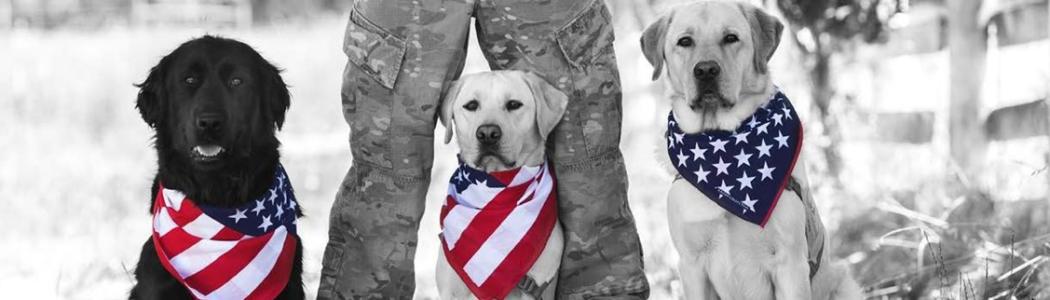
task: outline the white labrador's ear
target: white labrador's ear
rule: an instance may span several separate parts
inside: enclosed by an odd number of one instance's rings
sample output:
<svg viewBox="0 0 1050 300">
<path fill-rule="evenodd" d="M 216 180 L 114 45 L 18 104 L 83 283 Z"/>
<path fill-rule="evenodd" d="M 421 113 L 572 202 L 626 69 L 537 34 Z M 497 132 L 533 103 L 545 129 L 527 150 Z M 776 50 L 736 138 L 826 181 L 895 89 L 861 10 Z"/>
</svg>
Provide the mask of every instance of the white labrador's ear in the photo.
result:
<svg viewBox="0 0 1050 300">
<path fill-rule="evenodd" d="M 568 96 L 549 83 L 537 74 L 530 72 L 524 72 L 524 79 L 534 97 L 536 104 L 536 118 L 537 126 L 542 140 L 546 141 L 549 134 L 561 120 L 566 110 L 568 102 Z"/>
<path fill-rule="evenodd" d="M 454 102 L 458 95 L 463 85 L 463 79 L 453 81 L 449 88 L 443 96 L 440 108 L 439 118 L 445 129 L 444 143 L 447 144 L 451 142 L 454 130 L 453 123 L 453 114 Z"/>
<path fill-rule="evenodd" d="M 672 16 L 668 13 L 646 28 L 640 40 L 643 53 L 645 57 L 653 67 L 653 71 L 652 80 L 656 80 L 661 73 L 665 61 L 664 50 L 664 41 L 666 34 L 666 30 L 671 20 Z"/>
<path fill-rule="evenodd" d="M 760 74 L 765 74 L 768 70 L 768 62 L 771 58 L 779 44 L 784 27 L 782 23 L 775 17 L 767 13 L 763 10 L 755 6 L 745 3 L 740 3 L 740 7 L 747 18 L 751 28 L 752 40 L 755 48 L 754 51 L 753 64 L 756 70 Z"/>
</svg>

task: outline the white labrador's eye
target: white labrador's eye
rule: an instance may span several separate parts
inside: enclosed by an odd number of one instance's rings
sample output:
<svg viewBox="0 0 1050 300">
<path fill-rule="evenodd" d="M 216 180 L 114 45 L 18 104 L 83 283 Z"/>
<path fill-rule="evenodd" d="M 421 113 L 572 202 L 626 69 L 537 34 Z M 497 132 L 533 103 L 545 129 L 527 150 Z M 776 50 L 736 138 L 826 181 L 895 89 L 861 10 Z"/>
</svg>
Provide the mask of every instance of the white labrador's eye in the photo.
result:
<svg viewBox="0 0 1050 300">
<path fill-rule="evenodd" d="M 723 39 L 723 44 L 730 44 L 735 43 L 739 41 L 739 37 L 735 34 L 727 34 Z"/>
<path fill-rule="evenodd" d="M 507 102 L 506 101 L 505 108 L 509 111 L 513 111 L 518 109 L 522 107 L 523 103 L 517 100 L 511 100 Z"/>
<path fill-rule="evenodd" d="M 689 47 L 693 46 L 694 42 L 692 38 L 690 37 L 683 37 L 679 39 L 678 38 L 677 44 L 678 46 L 683 47 Z"/>
<path fill-rule="evenodd" d="M 476 100 L 472 100 L 462 106 L 464 107 L 463 108 L 469 111 L 476 111 L 479 107 L 480 105 L 478 101 Z"/>
<path fill-rule="evenodd" d="M 242 79 L 235 77 L 230 80 L 229 84 L 231 87 L 235 87 L 239 86 L 243 83 Z"/>
</svg>

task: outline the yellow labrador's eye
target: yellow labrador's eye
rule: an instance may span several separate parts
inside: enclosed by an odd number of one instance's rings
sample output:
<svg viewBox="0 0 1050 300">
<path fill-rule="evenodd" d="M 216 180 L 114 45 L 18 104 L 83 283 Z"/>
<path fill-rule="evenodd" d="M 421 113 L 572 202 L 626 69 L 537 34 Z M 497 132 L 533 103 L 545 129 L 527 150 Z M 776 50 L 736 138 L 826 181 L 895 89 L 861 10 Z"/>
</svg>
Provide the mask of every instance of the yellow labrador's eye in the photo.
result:
<svg viewBox="0 0 1050 300">
<path fill-rule="evenodd" d="M 523 103 L 517 100 L 510 100 L 505 104 L 505 108 L 509 111 L 513 111 L 518 109 L 522 107 Z"/>
<path fill-rule="evenodd" d="M 683 47 L 689 47 L 693 46 L 694 42 L 692 38 L 690 37 L 683 37 L 679 39 L 678 38 L 677 44 L 678 46 Z"/>
<path fill-rule="evenodd" d="M 235 87 L 239 86 L 243 83 L 242 79 L 235 77 L 230 80 L 229 84 L 231 87 Z"/>
<path fill-rule="evenodd" d="M 462 106 L 464 107 L 463 108 L 469 111 L 476 111 L 479 107 L 480 105 L 478 101 L 476 100 L 472 100 Z"/>
<path fill-rule="evenodd" d="M 195 85 L 198 83 L 198 79 L 196 77 L 192 76 L 186 76 L 188 77 L 184 78 L 184 82 L 189 85 Z"/>
<path fill-rule="evenodd" d="M 730 44 L 735 43 L 739 41 L 739 37 L 735 34 L 728 34 L 722 39 L 723 44 Z"/>
</svg>

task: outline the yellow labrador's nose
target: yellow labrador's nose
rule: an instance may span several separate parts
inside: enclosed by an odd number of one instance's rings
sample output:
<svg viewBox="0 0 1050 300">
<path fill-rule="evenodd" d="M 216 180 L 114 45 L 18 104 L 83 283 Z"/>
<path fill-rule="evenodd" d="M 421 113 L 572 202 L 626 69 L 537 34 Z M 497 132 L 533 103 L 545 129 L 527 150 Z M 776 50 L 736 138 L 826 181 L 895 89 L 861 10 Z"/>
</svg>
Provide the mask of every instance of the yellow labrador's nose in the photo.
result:
<svg viewBox="0 0 1050 300">
<path fill-rule="evenodd" d="M 703 61 L 696 64 L 693 70 L 694 76 L 698 79 L 702 81 L 707 81 L 716 79 L 719 75 L 721 70 L 719 65 L 713 61 Z"/>
<path fill-rule="evenodd" d="M 476 137 L 478 141 L 482 144 L 486 145 L 490 145 L 498 143 L 502 135 L 502 130 L 498 125 L 486 124 L 478 127 L 476 131 Z"/>
</svg>

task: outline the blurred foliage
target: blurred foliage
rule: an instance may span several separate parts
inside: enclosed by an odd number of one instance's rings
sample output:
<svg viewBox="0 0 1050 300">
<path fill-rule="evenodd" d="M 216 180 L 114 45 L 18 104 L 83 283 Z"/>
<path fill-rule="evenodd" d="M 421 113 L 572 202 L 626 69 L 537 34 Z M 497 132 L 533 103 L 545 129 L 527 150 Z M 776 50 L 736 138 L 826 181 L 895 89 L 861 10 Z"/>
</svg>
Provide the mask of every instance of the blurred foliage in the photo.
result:
<svg viewBox="0 0 1050 300">
<path fill-rule="evenodd" d="M 251 0 L 253 13 L 253 22 L 257 25 L 266 25 L 289 20 L 299 20 L 309 18 L 318 14 L 340 14 L 348 12 L 355 1 L 339 0 L 299 0 L 295 1 L 277 0 Z"/>
<path fill-rule="evenodd" d="M 129 25 L 134 23 L 134 7 L 162 4 L 191 7 L 197 5 L 222 6 L 234 7 L 246 5 L 250 6 L 252 24 L 256 26 L 291 21 L 307 20 L 320 14 L 340 14 L 348 12 L 354 1 L 338 0 L 304 0 L 290 1 L 268 0 L 191 0 L 183 1 L 161 0 L 0 0 L 0 18 L 7 18 L 11 20 L 0 20 L 0 29 L 10 24 L 15 27 L 53 29 L 58 28 L 81 29 L 95 29 L 99 27 Z M 221 23 L 222 20 L 200 20 L 202 26 L 210 23 Z"/>
<path fill-rule="evenodd" d="M 836 96 L 830 76 L 832 72 L 832 56 L 846 52 L 858 42 L 869 43 L 885 41 L 888 21 L 892 16 L 903 11 L 905 0 L 776 0 L 777 7 L 790 26 L 790 37 L 804 54 L 805 63 L 808 67 L 813 102 L 817 111 L 817 116 L 824 127 L 824 134 L 830 142 L 822 148 L 828 174 L 835 183 L 842 168 L 842 160 L 837 148 L 842 139 L 834 116 L 831 112 L 832 99 Z"/>
<path fill-rule="evenodd" d="M 888 19 L 898 12 L 902 12 L 906 1 L 900 0 L 777 0 L 777 4 L 783 16 L 788 22 L 797 27 L 805 28 L 817 35 L 827 34 L 838 41 L 857 38 L 869 43 L 883 41 L 886 35 Z"/>
</svg>

